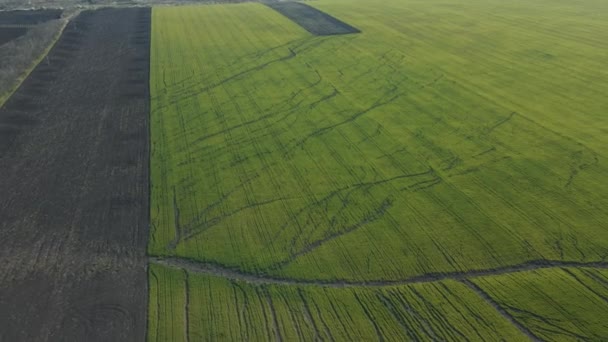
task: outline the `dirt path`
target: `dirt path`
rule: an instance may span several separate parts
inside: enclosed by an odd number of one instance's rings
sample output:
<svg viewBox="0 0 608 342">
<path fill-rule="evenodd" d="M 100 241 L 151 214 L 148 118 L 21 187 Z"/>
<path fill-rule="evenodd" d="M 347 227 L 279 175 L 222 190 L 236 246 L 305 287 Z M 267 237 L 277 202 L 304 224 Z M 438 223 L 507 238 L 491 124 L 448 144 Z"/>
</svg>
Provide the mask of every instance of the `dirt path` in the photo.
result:
<svg viewBox="0 0 608 342">
<path fill-rule="evenodd" d="M 305 285 L 319 286 L 340 288 L 347 287 L 377 287 L 426 283 L 444 280 L 454 280 L 463 281 L 469 278 L 496 275 L 551 268 L 568 267 L 588 267 L 608 269 L 608 262 L 592 262 L 586 263 L 576 262 L 539 260 L 521 264 L 492 269 L 462 272 L 440 273 L 434 273 L 423 275 L 401 280 L 389 281 L 367 281 L 363 282 L 349 281 L 332 281 L 310 280 L 302 280 L 250 274 L 224 267 L 218 264 L 199 262 L 188 259 L 170 257 L 166 258 L 154 257 L 150 257 L 149 262 L 170 267 L 179 268 L 195 273 L 202 273 L 234 280 L 242 281 L 254 284 Z"/>
<path fill-rule="evenodd" d="M 150 9 L 134 8 L 85 11 L 69 23 L 53 48 L 0 110 L 0 231 L 0 341 L 141 341 L 145 339 L 147 298 L 146 245 L 148 234 L 148 100 Z"/>
</svg>

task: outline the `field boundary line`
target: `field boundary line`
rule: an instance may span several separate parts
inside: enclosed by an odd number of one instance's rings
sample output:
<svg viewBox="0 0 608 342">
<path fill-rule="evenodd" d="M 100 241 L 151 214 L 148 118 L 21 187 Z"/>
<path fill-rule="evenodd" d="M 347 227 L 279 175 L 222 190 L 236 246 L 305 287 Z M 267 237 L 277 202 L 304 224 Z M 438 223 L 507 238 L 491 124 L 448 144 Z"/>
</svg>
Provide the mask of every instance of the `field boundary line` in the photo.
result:
<svg viewBox="0 0 608 342">
<path fill-rule="evenodd" d="M 285 278 L 254 274 L 227 267 L 217 263 L 209 262 L 202 262 L 186 258 L 172 257 L 162 257 L 148 256 L 148 262 L 172 268 L 179 268 L 194 273 L 201 273 L 223 278 L 260 285 L 274 284 L 279 285 L 298 285 L 340 288 L 349 287 L 384 287 L 428 283 L 446 280 L 464 281 L 471 278 L 500 275 L 553 268 L 572 267 L 583 267 L 608 269 L 608 262 L 586 262 L 566 261 L 536 260 L 514 265 L 482 270 L 476 270 L 456 272 L 436 273 L 431 273 L 400 280 L 383 280 L 361 281 L 338 280 L 332 281 Z"/>
<path fill-rule="evenodd" d="M 78 10 L 66 17 L 61 19 L 63 22 L 59 30 L 58 30 L 50 43 L 43 51 L 31 64 L 21 75 L 16 78 L 15 83 L 6 93 L 0 95 L 0 108 L 2 108 L 7 101 L 14 95 L 24 82 L 42 61 L 46 58 L 49 53 L 55 46 L 63 34 L 64 30 L 72 19 L 79 15 L 82 11 Z"/>
</svg>

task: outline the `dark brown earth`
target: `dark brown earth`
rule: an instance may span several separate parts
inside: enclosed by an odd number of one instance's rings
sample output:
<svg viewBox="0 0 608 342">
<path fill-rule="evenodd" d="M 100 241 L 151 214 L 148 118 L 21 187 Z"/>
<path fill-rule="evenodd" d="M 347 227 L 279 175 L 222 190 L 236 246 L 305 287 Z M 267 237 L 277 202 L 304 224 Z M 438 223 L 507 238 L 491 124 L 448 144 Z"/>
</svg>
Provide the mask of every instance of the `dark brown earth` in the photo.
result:
<svg viewBox="0 0 608 342">
<path fill-rule="evenodd" d="M 7 43 L 14 39 L 16 39 L 22 36 L 27 32 L 27 28 L 23 27 L 0 27 L 0 45 Z M 0 67 L 2 66 L 2 62 L 0 62 Z"/>
<path fill-rule="evenodd" d="M 2 45 L 6 43 L 23 35 L 27 32 L 27 28 L 21 27 L 0 27 L 0 45 Z M 2 66 L 2 62 L 0 62 L 0 67 Z"/>
<path fill-rule="evenodd" d="M 33 25 L 48 21 L 55 19 L 60 19 L 63 10 L 55 9 L 48 9 L 46 10 L 27 10 L 5 11 L 0 11 L 0 25 Z"/>
<path fill-rule="evenodd" d="M 0 341 L 140 341 L 145 339 L 147 301 L 146 246 L 148 231 L 148 146 L 150 9 L 108 9 L 83 13 L 70 23 L 53 49 L 0 111 Z"/>
<path fill-rule="evenodd" d="M 358 33 L 361 31 L 356 28 L 351 26 L 317 9 L 302 3 L 296 2 L 287 2 L 281 2 L 267 3 L 267 5 L 296 23 L 314 35 L 322 36 Z"/>
</svg>

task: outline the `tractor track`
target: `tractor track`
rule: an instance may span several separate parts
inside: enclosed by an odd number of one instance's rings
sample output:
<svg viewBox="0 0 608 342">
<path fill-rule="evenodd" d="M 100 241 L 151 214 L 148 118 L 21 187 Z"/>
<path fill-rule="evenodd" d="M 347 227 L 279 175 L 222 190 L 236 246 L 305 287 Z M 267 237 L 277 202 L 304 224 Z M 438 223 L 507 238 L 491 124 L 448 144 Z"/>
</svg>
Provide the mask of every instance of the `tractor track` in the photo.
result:
<svg viewBox="0 0 608 342">
<path fill-rule="evenodd" d="M 351 287 L 375 287 L 394 286 L 427 283 L 447 280 L 464 281 L 470 278 L 499 275 L 552 268 L 573 267 L 583 267 L 608 269 L 608 262 L 586 262 L 564 261 L 536 260 L 514 265 L 482 270 L 475 270 L 459 272 L 431 273 L 400 280 L 389 280 L 355 281 L 341 280 L 331 281 L 284 278 L 248 273 L 226 267 L 220 264 L 211 262 L 201 262 L 185 258 L 171 257 L 159 257 L 149 256 L 148 262 L 168 267 L 184 269 L 189 272 L 205 274 L 237 281 L 241 281 L 257 285 L 290 285 L 317 286 L 338 288 Z"/>
</svg>

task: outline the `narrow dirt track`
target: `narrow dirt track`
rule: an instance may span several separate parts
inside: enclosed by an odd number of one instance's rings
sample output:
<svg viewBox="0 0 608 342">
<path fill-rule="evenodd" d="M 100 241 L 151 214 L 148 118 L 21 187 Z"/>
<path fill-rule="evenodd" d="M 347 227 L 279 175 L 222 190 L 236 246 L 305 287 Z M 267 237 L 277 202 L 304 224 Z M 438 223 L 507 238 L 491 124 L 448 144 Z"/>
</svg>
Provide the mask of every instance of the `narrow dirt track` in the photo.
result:
<svg viewBox="0 0 608 342">
<path fill-rule="evenodd" d="M 212 263 L 200 262 L 188 259 L 172 257 L 150 257 L 149 262 L 169 267 L 180 268 L 192 273 L 202 273 L 234 280 L 257 284 L 298 285 L 333 287 L 337 288 L 350 287 L 377 287 L 418 284 L 446 280 L 453 280 L 462 281 L 470 278 L 536 270 L 549 268 L 570 267 L 587 267 L 608 269 L 608 262 L 590 262 L 586 263 L 580 262 L 557 261 L 539 260 L 521 264 L 492 269 L 445 273 L 431 273 L 406 279 L 390 281 L 337 281 L 307 280 L 284 278 L 252 274 L 243 272 Z"/>
<path fill-rule="evenodd" d="M 147 298 L 146 245 L 148 230 L 148 144 L 150 8 L 108 9 L 84 12 L 68 24 L 62 36 L 48 55 L 0 110 L 0 277 L 0 341 L 141 341 L 145 339 Z"/>
</svg>

